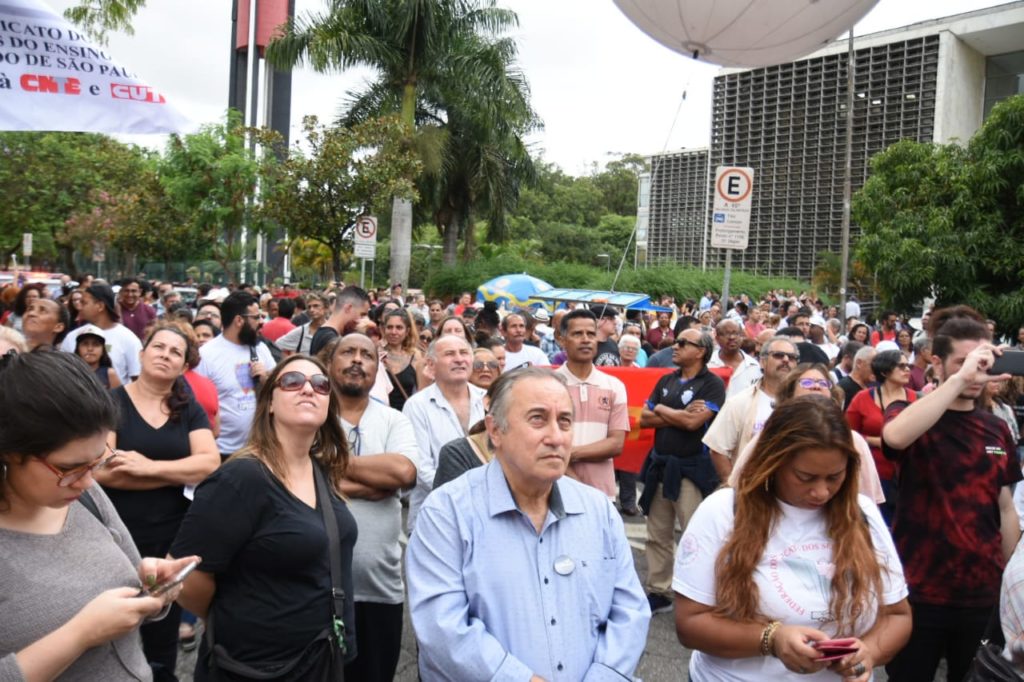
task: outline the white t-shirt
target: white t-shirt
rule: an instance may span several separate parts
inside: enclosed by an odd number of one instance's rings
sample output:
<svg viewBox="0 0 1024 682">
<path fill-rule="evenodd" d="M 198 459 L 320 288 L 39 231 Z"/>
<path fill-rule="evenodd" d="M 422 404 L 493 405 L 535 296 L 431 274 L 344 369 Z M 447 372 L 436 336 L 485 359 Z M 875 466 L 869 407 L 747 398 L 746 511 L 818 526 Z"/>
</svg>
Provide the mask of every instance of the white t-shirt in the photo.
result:
<svg viewBox="0 0 1024 682">
<path fill-rule="evenodd" d="M 127 328 L 116 322 L 112 328 L 102 330 L 105 338 L 105 346 L 113 367 L 123 385 L 131 382 L 131 378 L 139 376 L 141 372 L 140 353 L 142 349 L 142 345 L 138 337 Z M 82 327 L 69 333 L 61 343 L 61 350 L 70 353 L 75 353 L 77 336 L 86 328 Z"/>
<path fill-rule="evenodd" d="M 770 397 L 763 391 L 759 391 L 758 394 L 757 410 L 753 426 L 751 432 L 752 437 L 758 435 L 763 429 L 766 422 L 773 412 L 774 402 L 774 398 Z"/>
<path fill-rule="evenodd" d="M 760 593 L 760 611 L 767 617 L 785 624 L 813 627 L 833 637 L 863 636 L 874 623 L 877 609 L 868 609 L 868 613 L 858 624 L 858 632 L 837 632 L 835 622 L 829 613 L 830 581 L 835 569 L 823 511 L 797 508 L 779 501 L 782 513 L 766 547 L 765 553 L 754 572 L 754 581 Z M 716 604 L 715 560 L 732 532 L 734 523 L 734 490 L 727 488 L 715 492 L 702 503 L 690 521 L 678 547 L 674 570 L 673 590 L 699 603 L 711 606 Z M 703 680 L 759 682 L 776 679 L 798 679 L 773 656 L 729 659 L 694 651 L 690 664 L 693 675 Z M 870 526 L 871 539 L 882 566 L 883 604 L 888 605 L 902 601 L 908 593 L 898 555 L 876 505 L 862 494 L 857 500 Z M 837 680 L 835 673 L 826 669 L 812 675 L 800 675 L 799 679 Z"/>
<path fill-rule="evenodd" d="M 404 599 L 404 588 L 401 571 L 401 509 L 400 496 L 397 492 L 389 497 L 374 501 L 356 498 L 349 499 L 347 504 L 357 523 L 359 534 L 353 554 L 353 585 L 355 601 L 400 604 Z M 350 455 L 356 457 L 369 457 L 385 453 L 405 455 L 415 466 L 419 463 L 418 447 L 412 423 L 400 412 L 371 398 L 357 428 L 341 418 L 341 423 L 350 446 Z"/>
<path fill-rule="evenodd" d="M 528 363 L 533 366 L 546 366 L 550 365 L 550 361 L 544 352 L 535 346 L 524 344 L 520 350 L 516 352 L 506 349 L 506 359 L 504 372 L 507 372 L 522 366 Z"/>
<path fill-rule="evenodd" d="M 217 388 L 220 406 L 221 430 L 216 442 L 220 452 L 224 457 L 232 454 L 243 446 L 249 434 L 256 403 L 255 385 L 250 374 L 250 347 L 233 343 L 220 334 L 200 348 L 201 360 L 195 371 L 210 379 Z M 257 356 L 269 373 L 276 364 L 266 344 L 260 343 L 257 347 Z"/>
</svg>

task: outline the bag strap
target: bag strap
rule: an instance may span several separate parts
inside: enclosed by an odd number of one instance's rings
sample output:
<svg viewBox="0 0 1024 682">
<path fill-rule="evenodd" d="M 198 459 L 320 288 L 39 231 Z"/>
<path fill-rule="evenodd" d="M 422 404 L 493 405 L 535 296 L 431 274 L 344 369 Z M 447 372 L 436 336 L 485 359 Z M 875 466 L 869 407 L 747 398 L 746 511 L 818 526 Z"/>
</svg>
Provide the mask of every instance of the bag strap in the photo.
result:
<svg viewBox="0 0 1024 682">
<path fill-rule="evenodd" d="M 91 496 L 87 488 L 82 493 L 78 500 L 95 518 L 103 524 L 107 525 L 103 518 L 94 499 Z"/>
<path fill-rule="evenodd" d="M 313 461 L 313 472 L 317 493 L 318 503 L 321 510 L 328 539 L 328 547 L 332 587 L 333 617 L 338 646 L 344 651 L 348 648 L 345 639 L 345 625 L 343 621 L 346 595 L 342 583 L 341 556 L 341 548 L 337 520 L 324 474 L 318 462 Z"/>
</svg>

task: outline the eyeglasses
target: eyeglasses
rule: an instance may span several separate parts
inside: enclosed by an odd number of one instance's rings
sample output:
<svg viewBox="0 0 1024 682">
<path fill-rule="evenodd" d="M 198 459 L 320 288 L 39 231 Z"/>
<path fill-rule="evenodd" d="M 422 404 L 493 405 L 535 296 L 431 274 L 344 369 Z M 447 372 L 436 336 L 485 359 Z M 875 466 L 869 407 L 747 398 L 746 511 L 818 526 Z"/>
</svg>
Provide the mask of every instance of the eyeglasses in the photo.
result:
<svg viewBox="0 0 1024 682">
<path fill-rule="evenodd" d="M 676 341 L 676 345 L 682 349 L 688 345 L 699 349 L 703 349 L 700 343 L 694 342 L 687 339 L 680 339 Z"/>
<path fill-rule="evenodd" d="M 221 315 L 215 311 L 205 311 L 198 313 L 197 318 L 200 319 L 220 319 Z M 245 315 L 245 317 L 249 317 L 249 315 Z"/>
<path fill-rule="evenodd" d="M 899 369 L 904 371 L 908 371 L 911 367 L 910 363 L 902 362 L 896 364 L 895 367 Z"/>
<path fill-rule="evenodd" d="M 81 479 L 88 474 L 98 469 L 104 468 L 117 453 L 108 445 L 105 447 L 110 454 L 106 456 L 102 455 L 93 462 L 79 466 L 66 470 L 62 470 L 50 464 L 44 460 L 36 458 L 43 465 L 56 475 L 58 479 L 57 483 L 58 487 L 69 487 Z"/>
<path fill-rule="evenodd" d="M 433 336 L 429 334 L 420 334 L 419 336 L 420 340 L 425 342 L 429 342 L 433 340 Z"/>
<path fill-rule="evenodd" d="M 308 377 L 300 371 L 289 371 L 281 374 L 276 381 L 276 386 L 285 391 L 293 392 L 302 390 L 308 380 L 314 392 L 320 395 L 329 395 L 331 392 L 331 386 L 330 379 L 326 376 L 322 374 L 316 374 Z"/>
<path fill-rule="evenodd" d="M 800 358 L 798 354 L 782 352 L 783 351 L 776 351 L 765 354 L 769 357 L 777 361 L 788 360 L 792 362 L 798 362 Z"/>
<path fill-rule="evenodd" d="M 832 388 L 833 384 L 830 380 L 822 379 L 803 378 L 798 381 L 799 386 L 805 389 L 811 389 L 816 388 L 828 390 Z"/>
<path fill-rule="evenodd" d="M 499 363 L 496 361 L 473 361 L 473 371 L 480 371 L 486 368 L 492 371 L 498 371 L 500 367 Z"/>
</svg>

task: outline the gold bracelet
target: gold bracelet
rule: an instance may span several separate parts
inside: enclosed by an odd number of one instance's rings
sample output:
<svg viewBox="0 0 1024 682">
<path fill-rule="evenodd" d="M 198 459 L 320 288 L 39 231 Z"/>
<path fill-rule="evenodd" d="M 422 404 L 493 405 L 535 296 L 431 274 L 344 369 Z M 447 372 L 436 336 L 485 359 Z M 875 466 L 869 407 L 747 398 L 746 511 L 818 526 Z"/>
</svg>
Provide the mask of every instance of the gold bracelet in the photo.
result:
<svg viewBox="0 0 1024 682">
<path fill-rule="evenodd" d="M 771 621 L 764 629 L 761 636 L 760 651 L 762 656 L 774 655 L 772 649 L 772 644 L 775 633 L 781 624 L 779 621 Z"/>
</svg>

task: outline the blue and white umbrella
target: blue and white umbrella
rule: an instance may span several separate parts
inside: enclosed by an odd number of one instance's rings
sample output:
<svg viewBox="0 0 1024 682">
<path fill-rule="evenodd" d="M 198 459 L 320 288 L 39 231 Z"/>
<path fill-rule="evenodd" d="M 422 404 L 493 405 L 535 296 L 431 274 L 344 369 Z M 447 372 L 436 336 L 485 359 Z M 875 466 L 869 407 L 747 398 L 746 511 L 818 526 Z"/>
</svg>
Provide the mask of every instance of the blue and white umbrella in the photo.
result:
<svg viewBox="0 0 1024 682">
<path fill-rule="evenodd" d="M 503 303 L 507 309 L 546 305 L 545 301 L 535 296 L 553 288 L 549 283 L 524 273 L 518 274 L 503 275 L 486 282 L 478 287 L 476 299 L 481 302 L 493 301 L 500 307 Z"/>
</svg>

